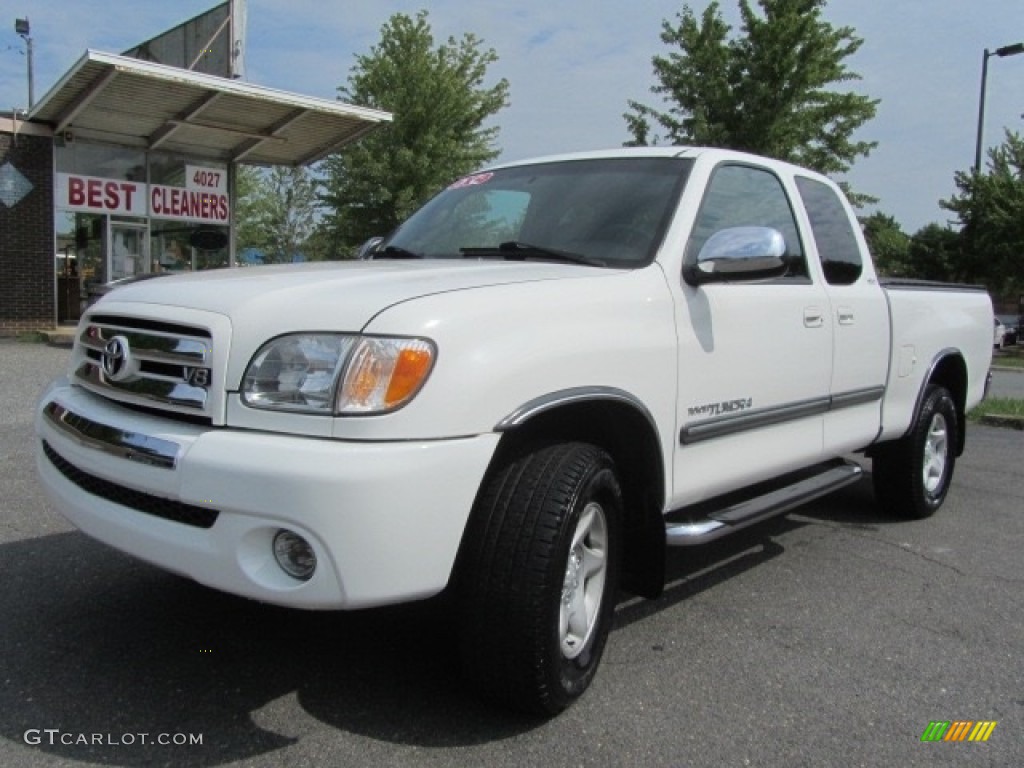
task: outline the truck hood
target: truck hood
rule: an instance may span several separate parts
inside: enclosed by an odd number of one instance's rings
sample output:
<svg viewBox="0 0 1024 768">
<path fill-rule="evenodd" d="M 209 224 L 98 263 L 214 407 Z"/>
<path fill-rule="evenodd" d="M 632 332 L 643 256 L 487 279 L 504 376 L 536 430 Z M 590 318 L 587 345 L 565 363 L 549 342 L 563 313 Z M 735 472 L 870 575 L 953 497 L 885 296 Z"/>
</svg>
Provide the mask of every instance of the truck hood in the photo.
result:
<svg viewBox="0 0 1024 768">
<path fill-rule="evenodd" d="M 262 339 L 293 331 L 312 330 L 358 332 L 376 315 L 391 306 L 423 296 L 490 286 L 616 274 L 615 270 L 574 265 L 537 262 L 472 261 L 449 260 L 326 262 L 311 264 L 213 270 L 140 281 L 114 289 L 96 306 L 100 309 L 115 303 L 149 304 L 200 310 L 228 316 L 237 336 L 240 329 Z"/>
</svg>

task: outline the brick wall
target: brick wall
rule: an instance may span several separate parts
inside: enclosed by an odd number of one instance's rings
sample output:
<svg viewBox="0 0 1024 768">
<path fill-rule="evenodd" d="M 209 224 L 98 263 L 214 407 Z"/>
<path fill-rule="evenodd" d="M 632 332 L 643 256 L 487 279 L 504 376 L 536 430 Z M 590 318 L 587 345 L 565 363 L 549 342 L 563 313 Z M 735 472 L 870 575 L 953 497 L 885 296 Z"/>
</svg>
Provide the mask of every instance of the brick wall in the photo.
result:
<svg viewBox="0 0 1024 768">
<path fill-rule="evenodd" d="M 0 335 L 10 335 L 21 331 L 54 328 L 56 315 L 54 241 L 53 139 L 45 135 L 34 135 L 35 131 L 13 133 L 7 125 L 0 124 Z M 22 181 L 11 172 L 12 167 L 31 184 L 32 189 L 24 198 L 10 206 L 3 202 L 5 195 L 13 194 L 12 185 L 21 186 Z M 21 124 L 21 128 L 35 128 Z"/>
</svg>

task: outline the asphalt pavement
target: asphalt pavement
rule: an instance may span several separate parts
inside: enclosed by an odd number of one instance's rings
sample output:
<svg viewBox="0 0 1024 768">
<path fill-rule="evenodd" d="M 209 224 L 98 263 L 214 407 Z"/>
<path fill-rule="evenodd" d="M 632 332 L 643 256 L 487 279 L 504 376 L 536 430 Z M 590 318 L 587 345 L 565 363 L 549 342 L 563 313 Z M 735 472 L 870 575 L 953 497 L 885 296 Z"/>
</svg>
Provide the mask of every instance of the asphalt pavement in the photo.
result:
<svg viewBox="0 0 1024 768">
<path fill-rule="evenodd" d="M 44 498 L 33 470 L 32 404 L 47 380 L 63 372 L 68 350 L 0 341 L 0 765 L 12 768 L 54 766 L 229 766 L 1024 766 L 1024 434 L 972 424 L 947 504 L 930 521 L 898 522 L 879 514 L 867 482 L 704 549 L 672 552 L 666 593 L 655 602 L 622 598 L 601 670 L 587 696 L 561 716 L 546 722 L 523 718 L 481 705 L 461 686 L 445 607 L 432 603 L 347 614 L 297 612 L 223 595 L 123 556 L 71 529 Z M 931 721 L 995 721 L 988 742 L 921 742 Z"/>
</svg>

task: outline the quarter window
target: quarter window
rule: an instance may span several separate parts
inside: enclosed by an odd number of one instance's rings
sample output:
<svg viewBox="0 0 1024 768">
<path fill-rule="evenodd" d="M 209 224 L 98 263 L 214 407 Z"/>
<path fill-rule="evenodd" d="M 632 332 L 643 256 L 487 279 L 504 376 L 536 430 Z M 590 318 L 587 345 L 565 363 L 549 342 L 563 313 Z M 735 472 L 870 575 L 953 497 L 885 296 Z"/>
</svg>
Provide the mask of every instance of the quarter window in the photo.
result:
<svg viewBox="0 0 1024 768">
<path fill-rule="evenodd" d="M 813 235 L 825 278 L 831 285 L 847 285 L 857 282 L 863 271 L 862 253 L 845 207 L 836 192 L 829 186 L 817 180 L 797 176 L 796 183 L 810 220 Z"/>
</svg>

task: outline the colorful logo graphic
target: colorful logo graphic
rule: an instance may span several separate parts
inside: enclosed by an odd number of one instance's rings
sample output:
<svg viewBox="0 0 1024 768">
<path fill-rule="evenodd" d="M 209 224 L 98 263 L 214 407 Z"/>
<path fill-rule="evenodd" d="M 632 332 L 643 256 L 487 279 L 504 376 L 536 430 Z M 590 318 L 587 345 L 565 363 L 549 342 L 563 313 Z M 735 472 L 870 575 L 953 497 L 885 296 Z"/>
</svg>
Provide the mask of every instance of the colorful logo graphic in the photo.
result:
<svg viewBox="0 0 1024 768">
<path fill-rule="evenodd" d="M 988 741 L 998 721 L 931 721 L 924 731 L 920 740 L 924 742 L 936 742 L 940 741 L 955 742 L 969 741 L 976 742 Z"/>
</svg>

